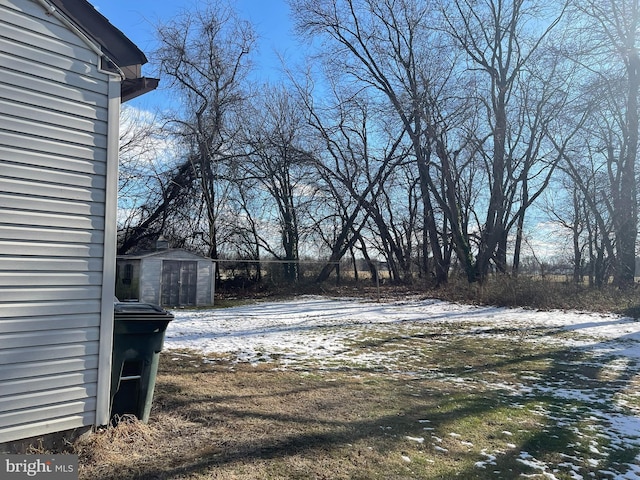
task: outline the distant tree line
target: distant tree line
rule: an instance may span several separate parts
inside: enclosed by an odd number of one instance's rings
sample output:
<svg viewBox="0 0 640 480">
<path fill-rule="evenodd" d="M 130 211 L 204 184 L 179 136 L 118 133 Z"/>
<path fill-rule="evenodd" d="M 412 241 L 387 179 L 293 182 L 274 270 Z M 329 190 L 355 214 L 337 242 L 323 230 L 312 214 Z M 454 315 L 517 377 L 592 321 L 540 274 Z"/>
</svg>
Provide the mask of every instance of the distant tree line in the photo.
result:
<svg viewBox="0 0 640 480">
<path fill-rule="evenodd" d="M 251 69 L 259 44 L 254 28 L 225 3 L 212 1 L 157 27 L 158 48 L 153 57 L 164 85 L 170 89 L 177 107 L 150 121 L 129 118 L 123 131 L 121 177 L 120 254 L 148 245 L 162 233 L 175 246 L 193 249 L 213 258 L 274 259 L 282 261 L 285 278 L 297 281 L 301 256 L 327 260 L 316 279 L 325 280 L 340 261 L 364 259 L 373 274 L 382 260 L 394 281 L 406 282 L 420 276 L 442 285 L 456 272 L 471 282 L 483 282 L 492 272 L 519 275 L 532 226 L 544 219 L 566 233 L 574 280 L 598 286 L 610 281 L 623 288 L 634 284 L 638 222 L 637 186 L 640 0 L 289 0 L 293 19 L 307 55 L 304 65 L 285 65 L 280 83 L 258 83 Z"/>
</svg>

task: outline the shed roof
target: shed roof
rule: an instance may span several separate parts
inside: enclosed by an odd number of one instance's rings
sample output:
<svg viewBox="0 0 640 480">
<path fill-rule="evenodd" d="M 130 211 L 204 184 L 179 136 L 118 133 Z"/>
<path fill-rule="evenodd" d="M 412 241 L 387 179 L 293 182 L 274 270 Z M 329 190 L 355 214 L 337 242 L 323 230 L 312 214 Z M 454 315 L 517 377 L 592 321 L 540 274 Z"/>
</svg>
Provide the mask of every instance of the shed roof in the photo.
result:
<svg viewBox="0 0 640 480">
<path fill-rule="evenodd" d="M 97 43 L 110 60 L 112 60 L 125 75 L 121 85 L 121 97 L 124 102 L 155 89 L 158 84 L 158 79 L 142 77 L 140 67 L 148 61 L 144 53 L 125 35 L 100 13 L 87 0 L 48 0 L 58 11 L 62 13 L 81 29 L 81 31 Z M 102 67 L 109 69 L 109 64 Z"/>
</svg>

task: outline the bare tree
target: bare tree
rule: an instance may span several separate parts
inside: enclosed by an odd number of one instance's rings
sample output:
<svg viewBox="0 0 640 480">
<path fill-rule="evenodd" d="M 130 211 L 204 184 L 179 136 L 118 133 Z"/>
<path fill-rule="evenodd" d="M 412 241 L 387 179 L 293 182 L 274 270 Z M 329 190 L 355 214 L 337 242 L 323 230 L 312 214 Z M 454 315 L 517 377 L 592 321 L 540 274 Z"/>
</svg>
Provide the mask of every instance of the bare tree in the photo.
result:
<svg viewBox="0 0 640 480">
<path fill-rule="evenodd" d="M 637 207 L 636 162 L 638 154 L 638 131 L 639 123 L 638 96 L 640 92 L 640 0 L 581 0 L 576 2 L 577 22 L 574 34 L 586 48 L 573 52 L 573 58 L 584 68 L 585 74 L 591 78 L 584 93 L 590 96 L 594 105 L 589 133 L 599 139 L 598 148 L 592 151 L 601 158 L 607 169 L 613 226 L 615 234 L 615 262 L 614 281 L 620 287 L 633 286 L 635 271 L 635 254 L 638 214 Z"/>
<path fill-rule="evenodd" d="M 448 66 L 432 30 L 427 27 L 433 20 L 433 8 L 425 2 L 406 0 L 393 1 L 355 0 L 335 0 L 320 2 L 309 0 L 291 0 L 298 27 L 307 34 L 324 36 L 331 43 L 328 61 L 334 74 L 343 75 L 347 82 L 360 84 L 360 88 L 371 89 L 371 97 L 387 103 L 386 115 L 389 121 L 400 123 L 409 140 L 420 182 L 424 233 L 423 258 L 431 257 L 436 283 L 447 282 L 449 267 L 446 251 L 450 236 L 439 227 L 437 215 L 433 202 L 429 169 L 431 150 L 428 129 L 433 129 L 431 109 L 439 100 L 443 82 L 447 81 Z M 449 227 L 444 223 L 444 230 Z"/>
<path fill-rule="evenodd" d="M 377 202 L 395 168 L 407 159 L 403 143 L 405 135 L 403 128 L 396 129 L 392 128 L 383 133 L 385 127 L 376 121 L 380 117 L 370 111 L 374 106 L 366 95 L 338 89 L 334 83 L 332 102 L 324 109 L 314 103 L 312 93 L 298 83 L 298 90 L 306 106 L 310 128 L 310 136 L 315 139 L 314 164 L 319 176 L 319 188 L 325 195 L 322 200 L 331 200 L 334 207 L 321 209 L 317 224 L 320 229 L 325 228 L 327 221 L 334 223 L 338 228 L 332 228 L 333 235 L 323 235 L 330 252 L 327 263 L 316 278 L 318 282 L 325 281 L 341 259 L 357 245 L 367 245 L 361 234 L 371 218 L 377 216 L 377 225 L 383 227 L 383 231 L 377 230 L 378 235 L 388 240 L 392 240 L 377 207 Z M 372 135 L 373 130 L 380 133 L 380 137 Z"/>
<path fill-rule="evenodd" d="M 468 0 L 446 0 L 441 3 L 441 11 L 445 20 L 446 30 L 458 46 L 463 49 L 469 64 L 468 74 L 475 78 L 478 94 L 476 98 L 487 114 L 475 140 L 477 152 L 484 161 L 489 183 L 489 195 L 486 212 L 483 218 L 477 250 L 476 274 L 480 280 L 489 272 L 490 263 L 494 261 L 499 271 L 506 271 L 507 240 L 510 228 L 517 222 L 521 231 L 525 211 L 532 204 L 530 179 L 540 176 L 540 168 L 532 173 L 535 164 L 539 165 L 541 136 L 546 131 L 542 123 L 549 120 L 539 108 L 544 104 L 545 88 L 538 92 L 539 98 L 528 98 L 534 91 L 526 88 L 536 77 L 530 74 L 532 64 L 550 33 L 558 24 L 566 8 L 562 5 L 556 6 L 554 11 L 546 11 L 545 2 L 521 0 L 486 0 L 479 2 Z M 540 192 L 545 188 L 552 173 L 552 162 L 545 162 L 546 172 L 536 191 Z"/>
<path fill-rule="evenodd" d="M 442 0 L 439 18 L 432 3 L 415 1 L 331 0 L 319 2 L 292 0 L 299 28 L 309 34 L 324 35 L 334 46 L 330 60 L 334 72 L 340 72 L 347 81 L 373 91 L 370 96 L 387 100 L 389 118 L 402 124 L 410 143 L 420 182 L 425 242 L 433 261 L 437 283 L 446 282 L 452 250 L 470 282 L 485 279 L 492 262 L 502 271 L 506 271 L 507 240 L 510 229 L 517 228 L 521 242 L 525 213 L 548 184 L 559 156 L 551 143 L 546 140 L 548 123 L 563 101 L 557 98 L 561 88 L 551 80 L 545 83 L 533 67 L 548 35 L 558 24 L 564 10 L 562 5 L 546 12 L 541 2 L 518 0 L 473 2 L 465 0 Z M 478 180 L 489 182 L 488 195 L 477 204 L 487 206 L 484 214 L 473 204 L 480 191 Z M 531 86 L 533 81 L 541 85 L 537 90 Z M 453 39 L 453 49 L 447 38 Z"/>
<path fill-rule="evenodd" d="M 292 282 L 297 281 L 299 276 L 300 245 L 303 219 L 307 217 L 305 213 L 306 207 L 315 197 L 315 189 L 312 172 L 312 158 L 305 148 L 302 129 L 305 123 L 302 107 L 297 103 L 295 94 L 282 87 L 265 85 L 261 89 L 259 98 L 255 96 L 252 108 L 248 113 L 245 128 L 247 154 L 245 160 L 238 162 L 237 166 L 239 179 L 243 182 L 249 181 L 255 184 L 256 188 L 254 195 L 259 197 L 263 191 L 268 197 L 265 201 L 272 207 L 267 209 L 275 214 L 267 216 L 279 233 L 280 240 L 279 245 L 274 245 L 272 241 L 262 241 L 262 247 L 283 262 L 285 280 Z"/>
<path fill-rule="evenodd" d="M 224 206 L 223 199 L 230 186 L 225 180 L 227 166 L 236 148 L 234 144 L 238 130 L 237 119 L 244 99 L 243 82 L 250 68 L 249 56 L 255 44 L 255 35 L 250 24 L 237 18 L 233 10 L 220 0 L 197 7 L 196 11 L 186 12 L 158 28 L 159 47 L 155 54 L 161 73 L 176 93 L 180 107 L 167 122 L 190 150 L 189 160 L 199 182 L 205 216 L 205 239 L 208 245 L 207 254 L 215 259 L 218 255 L 218 220 Z"/>
<path fill-rule="evenodd" d="M 412 164 L 407 161 L 394 164 L 390 175 L 374 200 L 369 205 L 368 209 L 372 224 L 370 242 L 375 245 L 387 262 L 392 280 L 406 282 L 412 282 L 415 271 L 416 259 L 419 255 L 418 244 L 420 240 L 419 223 L 421 208 L 419 181 Z"/>
<path fill-rule="evenodd" d="M 190 163 L 181 156 L 170 139 L 162 130 L 156 116 L 126 106 L 121 113 L 120 161 L 119 184 L 118 253 L 123 254 L 134 248 L 149 248 L 159 235 L 169 232 L 175 222 L 179 221 L 181 211 L 188 209 L 190 193 L 195 180 Z"/>
</svg>

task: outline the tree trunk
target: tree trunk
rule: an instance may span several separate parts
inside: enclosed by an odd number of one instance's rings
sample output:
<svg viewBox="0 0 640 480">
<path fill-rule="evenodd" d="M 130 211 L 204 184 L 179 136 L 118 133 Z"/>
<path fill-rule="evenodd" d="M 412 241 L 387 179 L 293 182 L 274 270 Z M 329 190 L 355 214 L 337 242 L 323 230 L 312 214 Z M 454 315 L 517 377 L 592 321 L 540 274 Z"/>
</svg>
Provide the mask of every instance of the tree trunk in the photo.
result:
<svg viewBox="0 0 640 480">
<path fill-rule="evenodd" d="M 626 123 L 627 129 L 626 140 L 626 153 L 622 160 L 622 171 L 620 177 L 619 191 L 617 196 L 618 202 L 615 213 L 616 243 L 617 255 L 614 281 L 617 286 L 623 288 L 633 286 L 635 275 L 635 250 L 637 234 L 637 210 L 635 164 L 638 150 L 638 96 L 640 84 L 640 60 L 637 50 L 633 49 L 629 54 L 627 65 L 628 82 Z"/>
</svg>

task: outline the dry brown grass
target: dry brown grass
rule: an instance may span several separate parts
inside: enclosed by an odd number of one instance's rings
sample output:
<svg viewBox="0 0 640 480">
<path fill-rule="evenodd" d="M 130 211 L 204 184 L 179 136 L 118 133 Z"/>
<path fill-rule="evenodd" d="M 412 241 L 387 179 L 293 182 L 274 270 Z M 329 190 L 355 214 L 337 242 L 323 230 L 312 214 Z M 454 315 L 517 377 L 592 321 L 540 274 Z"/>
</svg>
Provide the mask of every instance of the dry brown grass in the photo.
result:
<svg viewBox="0 0 640 480">
<path fill-rule="evenodd" d="M 205 359 L 189 352 L 171 352 L 162 354 L 151 420 L 147 426 L 127 418 L 115 427 L 108 427 L 77 441 L 75 448 L 80 457 L 81 480 L 150 479 L 228 480 L 243 479 L 479 479 L 510 478 L 535 473 L 518 461 L 518 453 L 528 451 L 542 460 L 559 463 L 565 460 L 559 455 L 564 451 L 585 459 L 581 474 L 586 476 L 595 472 L 588 462 L 587 435 L 597 438 L 598 430 L 584 423 L 582 416 L 589 409 L 579 401 L 551 399 L 546 393 L 518 395 L 503 385 L 554 382 L 586 362 L 582 354 L 526 341 L 521 337 L 480 339 L 458 331 L 420 331 L 363 338 L 358 347 L 382 354 L 397 355 L 401 346 L 409 345 L 416 354 L 401 361 L 402 367 L 389 370 L 336 364 L 330 368 L 312 363 L 284 370 L 277 362 L 253 366 L 218 357 Z M 619 380 L 602 377 L 602 370 L 581 371 L 572 389 L 619 388 Z M 500 452 L 495 463 L 487 469 L 477 468 L 476 462 L 486 459 L 484 452 Z M 637 449 L 619 450 L 632 460 Z M 553 427 L 560 416 L 569 427 Z M 540 336 L 553 332 L 532 331 L 529 335 Z M 637 385 L 625 380 L 626 389 Z M 607 468 L 622 468 L 612 462 Z"/>
<path fill-rule="evenodd" d="M 419 436 L 424 434 L 420 421 L 429 412 L 440 411 L 443 420 L 451 414 L 452 402 L 446 409 L 441 405 L 443 397 L 458 398 L 465 404 L 471 401 L 458 386 L 435 382 L 431 392 L 420 391 L 423 387 L 414 384 L 410 376 L 387 376 L 376 373 L 288 371 L 273 370 L 273 364 L 254 367 L 246 365 L 231 366 L 225 362 L 203 363 L 200 357 L 170 354 L 163 356 L 154 403 L 154 412 L 148 426 L 127 418 L 115 427 L 108 427 L 77 442 L 76 450 L 80 457 L 82 479 L 198 479 L 325 478 L 329 479 L 412 478 L 411 469 L 402 457 L 414 457 L 415 466 L 423 465 L 429 455 L 439 456 L 434 447 L 406 440 L 405 435 Z M 468 448 L 445 437 L 443 446 L 458 455 L 469 456 Z M 441 459 L 444 465 L 449 463 L 448 456 Z"/>
<path fill-rule="evenodd" d="M 634 288 L 622 289 L 607 285 L 600 288 L 590 287 L 585 284 L 577 284 L 567 281 L 565 277 L 553 276 L 541 277 L 498 275 L 492 276 L 483 283 L 469 284 L 466 279 L 452 274 L 447 285 L 437 286 L 416 277 L 413 282 L 403 284 L 387 282 L 378 287 L 369 280 L 351 281 L 344 279 L 339 285 L 329 282 L 321 284 L 310 283 L 286 287 L 262 286 L 259 291 L 247 291 L 238 296 L 238 292 L 217 292 L 216 302 L 221 306 L 230 306 L 251 301 L 272 298 L 282 299 L 301 294 L 315 294 L 333 296 L 352 296 L 377 300 L 394 300 L 409 295 L 415 295 L 463 303 L 532 308 L 546 310 L 552 309 L 575 310 L 598 312 L 610 312 L 640 318 L 640 284 L 636 284 Z"/>
<path fill-rule="evenodd" d="M 105 478 L 123 469 L 128 470 L 131 464 L 138 465 L 141 460 L 152 455 L 153 450 L 163 448 L 160 433 L 164 430 L 160 423 L 155 422 L 152 426 L 141 423 L 135 417 L 129 416 L 120 419 L 116 428 L 112 426 L 101 428 L 97 432 L 81 437 L 75 444 L 75 450 L 81 459 L 80 466 L 80 473 L 86 478 Z"/>
</svg>

